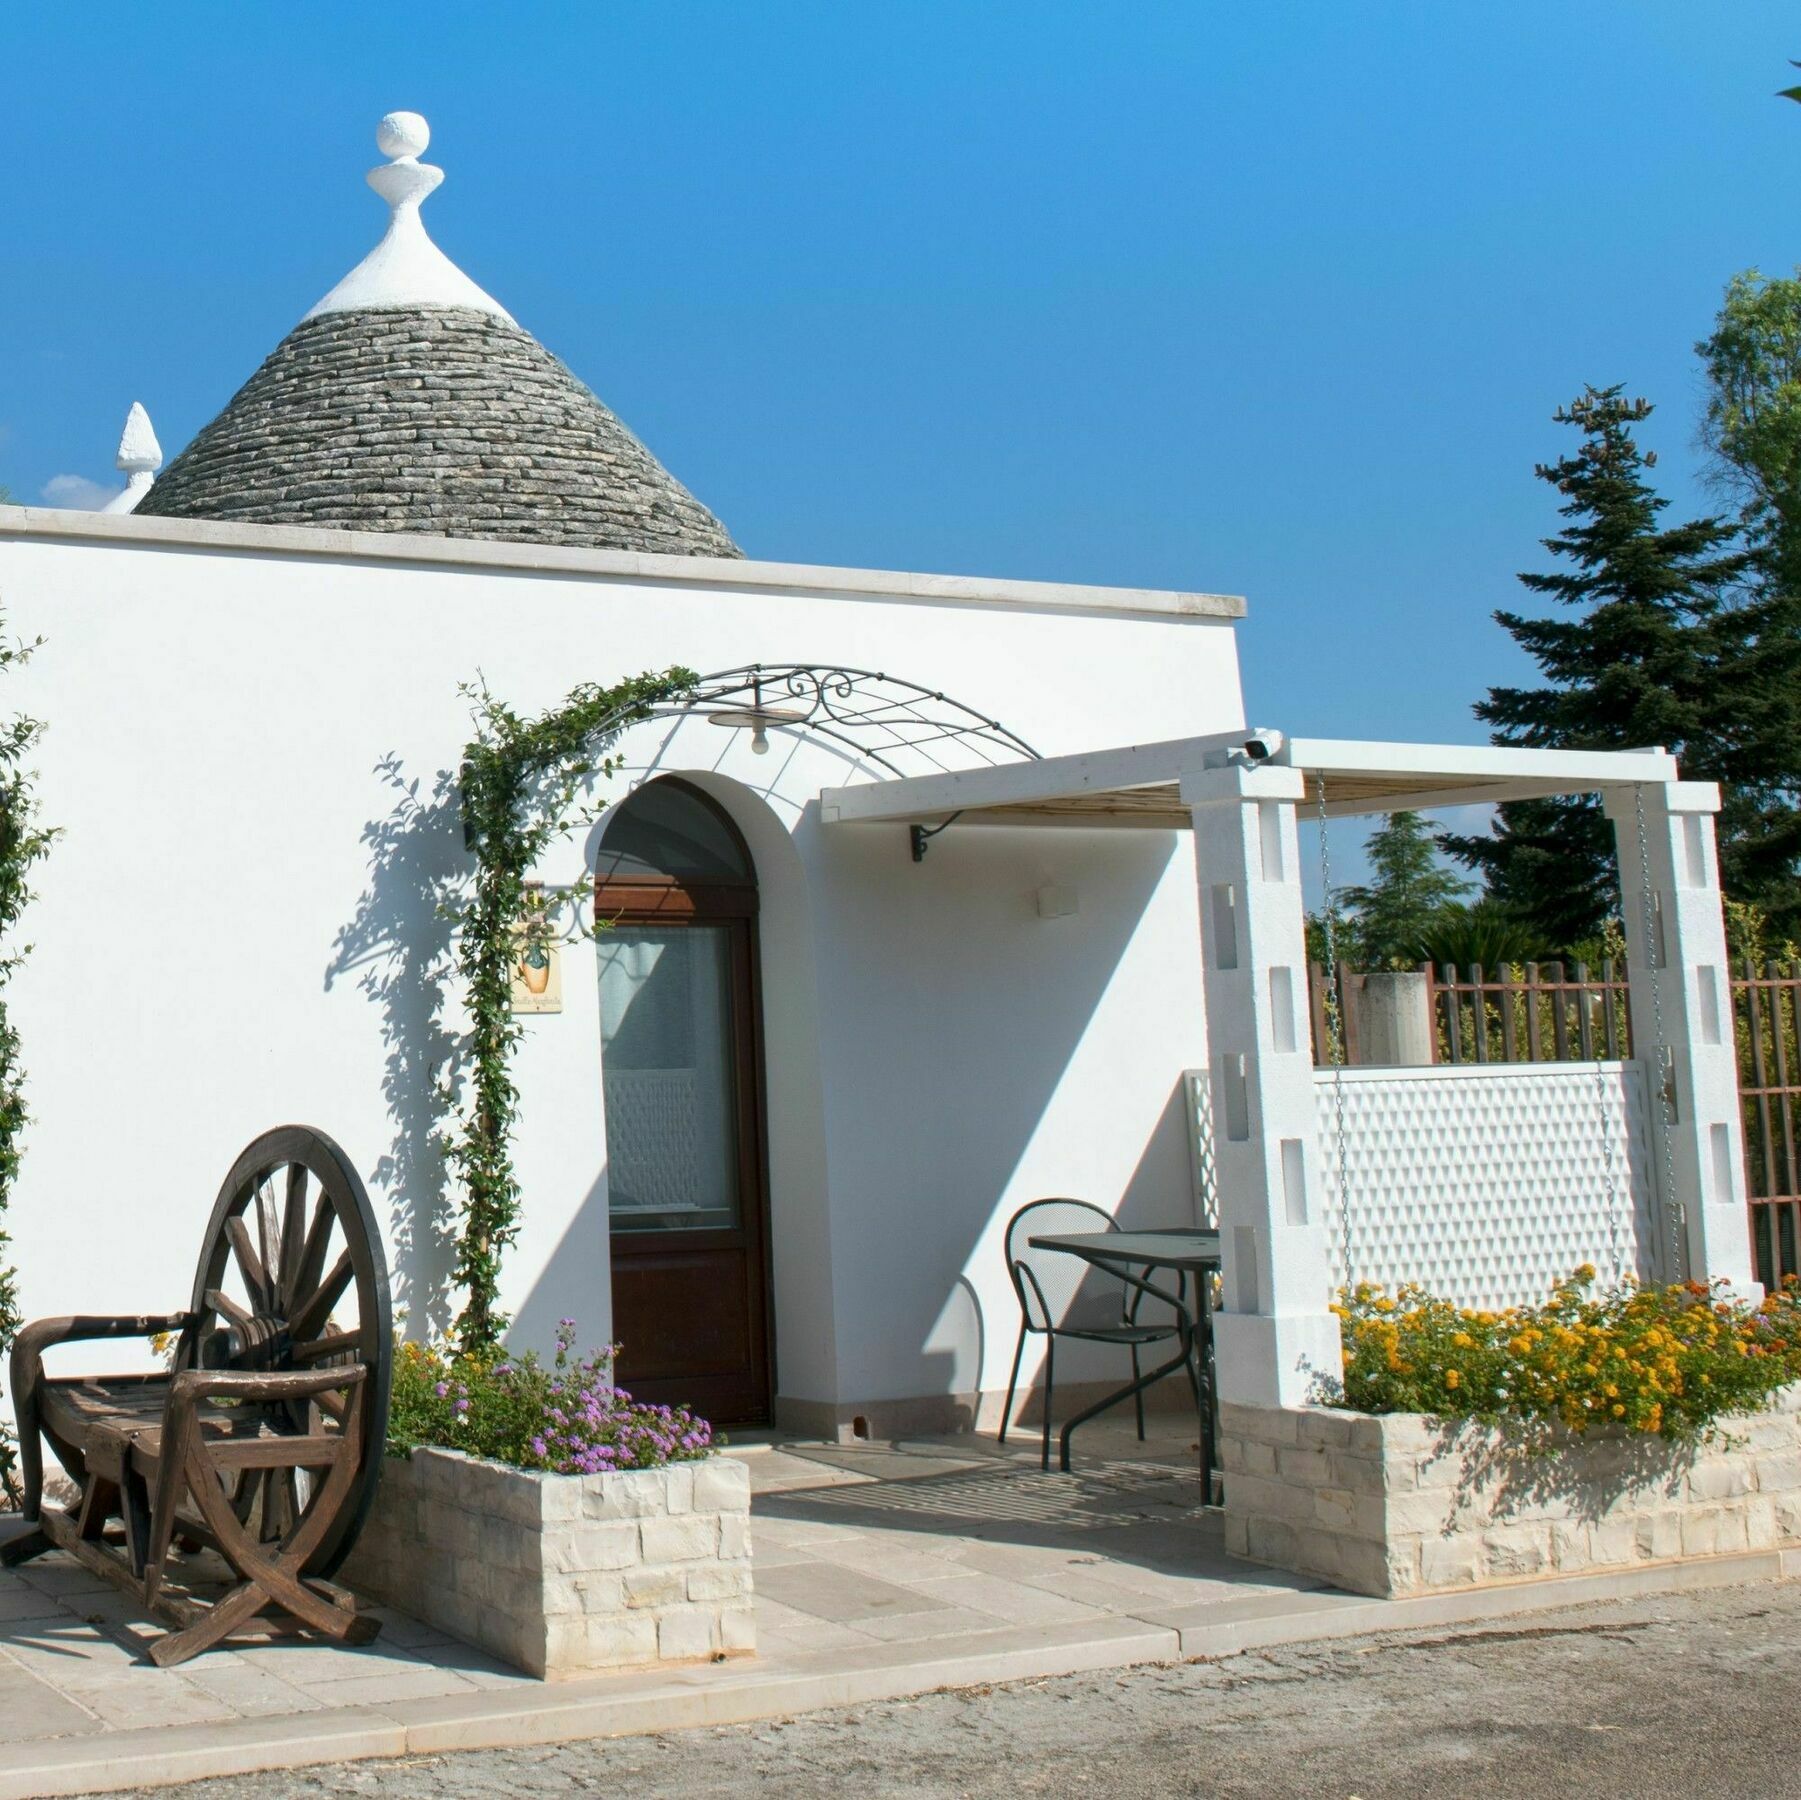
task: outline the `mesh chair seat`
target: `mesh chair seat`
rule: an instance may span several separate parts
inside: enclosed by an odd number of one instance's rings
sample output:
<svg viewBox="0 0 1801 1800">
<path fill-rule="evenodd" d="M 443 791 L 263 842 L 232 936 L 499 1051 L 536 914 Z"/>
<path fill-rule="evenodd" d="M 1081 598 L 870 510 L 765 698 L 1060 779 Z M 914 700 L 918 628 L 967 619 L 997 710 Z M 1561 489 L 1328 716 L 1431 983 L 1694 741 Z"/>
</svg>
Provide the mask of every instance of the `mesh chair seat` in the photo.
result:
<svg viewBox="0 0 1801 1800">
<path fill-rule="evenodd" d="M 1027 1335 L 1042 1335 L 1046 1341 L 1042 1466 L 1049 1469 L 1055 1342 L 1059 1338 L 1120 1345 L 1131 1350 L 1134 1381 L 1139 1377 L 1139 1349 L 1180 1336 L 1181 1327 L 1174 1318 L 1140 1323 L 1138 1313 L 1143 1291 L 1067 1252 L 1035 1248 L 1029 1241 L 1034 1236 L 1078 1235 L 1117 1230 L 1116 1221 L 1105 1210 L 1087 1201 L 1048 1197 L 1024 1205 L 1009 1219 L 1004 1238 L 1009 1276 L 1021 1307 L 1021 1324 L 998 1438 L 1005 1443 Z M 1142 1393 L 1134 1395 L 1139 1439 L 1145 1436 Z"/>
<path fill-rule="evenodd" d="M 1087 1341 L 1113 1343 L 1143 1347 L 1153 1343 L 1167 1340 L 1177 1335 L 1174 1324 L 1160 1325 L 1084 1326 L 1063 1324 L 1055 1328 L 1057 1336 Z"/>
</svg>

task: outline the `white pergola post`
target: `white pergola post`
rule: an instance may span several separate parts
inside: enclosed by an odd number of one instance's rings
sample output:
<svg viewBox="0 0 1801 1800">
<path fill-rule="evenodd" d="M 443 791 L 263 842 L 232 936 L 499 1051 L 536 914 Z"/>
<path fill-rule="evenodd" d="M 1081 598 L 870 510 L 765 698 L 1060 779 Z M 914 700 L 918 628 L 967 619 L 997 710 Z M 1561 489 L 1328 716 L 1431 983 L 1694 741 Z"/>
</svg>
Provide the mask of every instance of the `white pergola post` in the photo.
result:
<svg viewBox="0 0 1801 1800">
<path fill-rule="evenodd" d="M 1628 961 L 1634 1051 L 1646 1072 L 1656 1166 L 1654 1188 L 1664 1198 L 1654 1265 L 1668 1280 L 1725 1278 L 1747 1295 L 1755 1288 L 1747 1210 L 1733 1010 L 1713 819 L 1720 802 L 1716 784 L 1674 781 L 1608 789 L 1603 803 L 1615 830 Z M 1664 1045 L 1663 1068 L 1658 1068 L 1658 1036 Z"/>
<path fill-rule="evenodd" d="M 1201 910 L 1206 1023 L 1223 1265 L 1223 1302 L 1215 1321 L 1219 1390 L 1223 1401 L 1251 1405 L 1299 1405 L 1306 1401 L 1316 1375 L 1341 1376 L 1340 1326 L 1330 1310 L 1330 1268 L 1316 1130 L 1313 1066 L 1308 1018 L 1306 946 L 1295 809 L 1305 790 L 1302 771 L 1263 764 L 1184 770 L 1179 795 L 1193 818 Z"/>
</svg>

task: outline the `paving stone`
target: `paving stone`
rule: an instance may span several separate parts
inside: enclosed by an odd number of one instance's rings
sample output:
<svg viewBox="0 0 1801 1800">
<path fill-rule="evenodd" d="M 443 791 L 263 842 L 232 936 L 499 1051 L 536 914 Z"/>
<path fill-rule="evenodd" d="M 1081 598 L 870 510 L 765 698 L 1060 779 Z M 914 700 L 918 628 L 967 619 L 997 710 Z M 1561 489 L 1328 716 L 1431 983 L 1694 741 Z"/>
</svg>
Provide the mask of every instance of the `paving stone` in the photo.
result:
<svg viewBox="0 0 1801 1800">
<path fill-rule="evenodd" d="M 296 1678 L 292 1684 L 321 1704 L 336 1707 L 378 1706 L 395 1701 L 426 1698 L 476 1691 L 473 1683 L 457 1671 L 422 1664 L 410 1670 L 392 1670 L 377 1672 L 355 1672 L 338 1679 Z"/>
<path fill-rule="evenodd" d="M 58 1553 L 52 1553 L 23 1566 L 17 1573 L 19 1579 L 47 1594 L 61 1596 L 88 1594 L 117 1595 L 118 1589 L 100 1576 L 72 1560 L 64 1560 Z"/>
<path fill-rule="evenodd" d="M 378 1640 L 375 1646 L 355 1648 L 302 1639 L 247 1648 L 240 1653 L 248 1663 L 299 1685 L 318 1680 L 339 1680 L 412 1671 L 426 1665 L 422 1657 L 399 1648 L 384 1649 Z"/>
<path fill-rule="evenodd" d="M 129 1673 L 78 1689 L 80 1704 L 98 1716 L 108 1729 L 119 1730 L 206 1724 L 241 1718 L 242 1714 L 229 1702 L 183 1680 L 167 1681 L 169 1672 L 138 1664 Z"/>
<path fill-rule="evenodd" d="M 104 1729 L 103 1721 L 91 1710 L 20 1668 L 0 1662 L 0 1745 L 71 1735 L 92 1733 Z"/>
<path fill-rule="evenodd" d="M 63 1604 L 60 1598 L 24 1581 L 15 1579 L 0 1579 L 0 1639 L 4 1636 L 4 1626 L 14 1620 L 35 1620 L 74 1616 Z"/>
<path fill-rule="evenodd" d="M 923 1592 L 871 1576 L 847 1572 L 835 1565 L 815 1564 L 773 1569 L 758 1575 L 757 1586 L 760 1592 L 801 1612 L 840 1623 L 858 1623 L 872 1618 L 943 1609 L 948 1604 Z"/>
<path fill-rule="evenodd" d="M 946 1604 L 937 1610 L 867 1618 L 860 1621 L 859 1628 L 880 1641 L 895 1643 L 967 1636 L 984 1632 L 1013 1630 L 1019 1627 L 993 1615 L 962 1606 Z"/>
<path fill-rule="evenodd" d="M 207 1655 L 181 1667 L 180 1676 L 185 1685 L 212 1696 L 227 1704 L 239 1717 L 278 1716 L 311 1710 L 322 1703 L 299 1687 L 263 1669 L 243 1663 L 219 1664 Z"/>
<path fill-rule="evenodd" d="M 952 1605 L 984 1614 L 1004 1623 L 1029 1624 L 1100 1617 L 1103 1609 L 1042 1588 L 972 1572 L 965 1572 L 918 1584 L 923 1591 Z"/>
</svg>

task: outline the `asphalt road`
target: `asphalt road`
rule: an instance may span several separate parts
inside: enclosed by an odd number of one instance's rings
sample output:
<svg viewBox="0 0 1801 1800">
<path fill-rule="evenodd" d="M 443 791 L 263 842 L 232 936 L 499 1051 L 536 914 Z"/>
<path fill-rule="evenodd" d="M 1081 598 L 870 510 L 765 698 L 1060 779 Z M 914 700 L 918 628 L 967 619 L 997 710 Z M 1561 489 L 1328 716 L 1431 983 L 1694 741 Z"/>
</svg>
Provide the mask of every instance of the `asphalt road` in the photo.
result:
<svg viewBox="0 0 1801 1800">
<path fill-rule="evenodd" d="M 553 1800 L 559 1796 L 853 1796 L 1078 1795 L 1334 1800 L 1597 1796 L 1664 1797 L 1797 1795 L 1801 1779 L 1801 1582 L 1564 1609 L 1494 1626 L 1384 1635 L 1233 1658 L 952 1692 L 754 1725 L 518 1751 L 480 1752 L 219 1780 L 154 1791 L 206 1800 L 314 1800 L 318 1796 L 378 1794 L 385 1800 Z"/>
</svg>

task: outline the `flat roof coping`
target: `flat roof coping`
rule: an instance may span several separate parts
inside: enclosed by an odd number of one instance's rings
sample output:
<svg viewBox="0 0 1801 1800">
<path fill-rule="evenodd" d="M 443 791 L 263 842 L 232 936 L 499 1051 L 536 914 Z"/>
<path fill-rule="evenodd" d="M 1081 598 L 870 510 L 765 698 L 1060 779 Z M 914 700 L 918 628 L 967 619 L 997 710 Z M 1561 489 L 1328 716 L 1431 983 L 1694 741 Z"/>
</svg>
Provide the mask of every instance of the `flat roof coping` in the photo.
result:
<svg viewBox="0 0 1801 1800">
<path fill-rule="evenodd" d="M 950 605 L 1106 614 L 1153 619 L 1236 620 L 1245 616 L 1245 600 L 1233 595 L 892 571 L 439 537 L 425 535 L 108 514 L 36 507 L 0 506 L 0 539 L 99 543 L 122 548 L 168 549 L 492 570 L 605 581 L 637 581 L 706 588 L 893 598 Z"/>
</svg>

